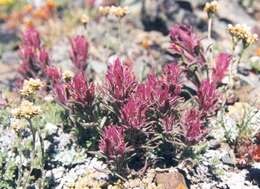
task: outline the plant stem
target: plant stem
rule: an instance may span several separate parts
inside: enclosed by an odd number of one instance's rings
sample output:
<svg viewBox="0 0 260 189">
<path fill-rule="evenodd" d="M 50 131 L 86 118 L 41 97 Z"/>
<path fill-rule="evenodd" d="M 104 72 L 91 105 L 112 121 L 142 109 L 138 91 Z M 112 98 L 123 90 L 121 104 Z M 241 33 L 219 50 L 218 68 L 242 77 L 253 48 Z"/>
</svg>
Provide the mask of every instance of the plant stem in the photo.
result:
<svg viewBox="0 0 260 189">
<path fill-rule="evenodd" d="M 33 142 L 32 140 L 33 145 L 32 149 L 32 153 L 30 161 L 31 165 L 30 163 L 30 172 L 29 170 L 26 180 L 25 178 L 24 188 L 28 187 L 27 186 L 27 184 L 29 180 L 33 167 L 32 165 L 35 157 L 36 151 L 35 146 L 36 148 L 36 133 L 34 128 L 33 127 L 31 119 L 27 119 L 27 120 L 29 124 L 29 128 L 32 134 L 32 138 Z"/>
<path fill-rule="evenodd" d="M 45 159 L 44 146 L 44 142 L 39 130 L 37 131 L 40 142 L 41 156 L 41 171 L 43 176 L 41 180 L 41 184 L 40 188 L 45 188 L 43 187 L 44 185 L 45 176 L 44 169 Z"/>
<path fill-rule="evenodd" d="M 16 184 L 18 189 L 19 187 L 20 189 L 21 183 L 22 173 L 21 169 L 22 171 L 22 165 L 23 163 L 22 158 L 22 154 L 21 147 L 18 147 L 18 152 L 20 157 L 19 161 L 20 159 L 20 165 L 18 167 L 18 178 Z M 18 140 L 19 146 L 21 143 L 21 142 L 19 134 L 18 135 Z"/>
<path fill-rule="evenodd" d="M 208 26 L 208 40 L 211 41 L 211 37 L 212 27 L 212 17 L 213 16 L 209 15 Z"/>
<path fill-rule="evenodd" d="M 120 45 L 119 46 L 119 52 L 123 49 L 125 48 L 123 48 L 122 35 L 122 20 L 123 19 L 119 18 L 119 41 Z"/>
</svg>

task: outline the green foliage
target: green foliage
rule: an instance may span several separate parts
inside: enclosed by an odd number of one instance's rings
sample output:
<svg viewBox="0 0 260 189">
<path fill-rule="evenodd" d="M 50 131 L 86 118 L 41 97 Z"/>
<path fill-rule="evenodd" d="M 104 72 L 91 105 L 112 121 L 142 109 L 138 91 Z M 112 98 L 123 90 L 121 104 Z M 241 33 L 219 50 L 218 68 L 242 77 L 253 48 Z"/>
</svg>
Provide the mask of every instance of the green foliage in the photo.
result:
<svg viewBox="0 0 260 189">
<path fill-rule="evenodd" d="M 258 73 L 260 73 L 260 61 L 255 61 L 250 64 L 250 65 L 252 69 Z"/>
<path fill-rule="evenodd" d="M 9 124 L 9 113 L 7 109 L 0 109 L 0 123 L 3 127 L 7 127 Z"/>
<path fill-rule="evenodd" d="M 14 177 L 15 179 L 15 174 L 17 167 L 14 161 L 7 158 L 7 154 L 3 152 L 0 152 L 0 186 L 1 189 L 10 189 L 15 188 Z"/>
<path fill-rule="evenodd" d="M 50 123 L 57 125 L 61 123 L 63 122 L 61 121 L 63 121 L 61 116 L 64 110 L 63 109 L 63 108 L 56 103 L 54 102 L 49 102 L 42 104 L 41 109 L 42 107 L 43 113 L 42 117 L 47 121 Z"/>
</svg>

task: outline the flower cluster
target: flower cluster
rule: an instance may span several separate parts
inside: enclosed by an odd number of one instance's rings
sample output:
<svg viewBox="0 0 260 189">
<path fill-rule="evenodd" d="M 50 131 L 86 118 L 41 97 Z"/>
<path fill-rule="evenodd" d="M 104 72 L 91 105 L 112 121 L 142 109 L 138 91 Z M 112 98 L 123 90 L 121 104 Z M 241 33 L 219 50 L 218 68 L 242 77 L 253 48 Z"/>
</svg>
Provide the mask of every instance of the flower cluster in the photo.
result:
<svg viewBox="0 0 260 189">
<path fill-rule="evenodd" d="M 215 83 L 210 81 L 211 80 L 203 80 L 200 85 L 199 89 L 198 90 L 198 100 L 200 107 L 200 108 L 203 112 L 208 113 L 214 111 L 216 107 L 215 106 L 216 102 L 217 103 L 219 95 L 218 94 Z"/>
<path fill-rule="evenodd" d="M 40 114 L 41 110 L 40 107 L 34 105 L 33 103 L 26 100 L 24 100 L 19 107 L 12 110 L 12 114 L 17 118 L 19 119 L 23 118 L 26 119 L 30 119 Z"/>
<path fill-rule="evenodd" d="M 70 84 L 71 90 L 69 90 L 69 93 L 74 101 L 78 103 L 84 104 L 88 104 L 88 105 L 92 104 L 93 100 L 94 100 L 95 88 L 93 83 L 88 84 L 83 73 L 81 72 L 74 76 Z"/>
<path fill-rule="evenodd" d="M 43 82 L 39 79 L 35 79 L 31 78 L 29 80 L 25 80 L 23 86 L 23 87 L 20 91 L 21 95 L 24 96 L 29 96 L 33 95 L 36 91 L 40 90 L 43 86 Z"/>
<path fill-rule="evenodd" d="M 36 30 L 32 27 L 30 27 L 24 32 L 23 37 L 23 42 L 21 47 L 20 50 L 21 63 L 19 68 L 18 69 L 19 73 L 24 77 L 22 78 L 32 78 L 41 77 L 44 73 L 44 71 L 46 67 L 49 63 L 49 56 L 47 52 L 41 44 L 40 36 L 37 30 Z"/>
<path fill-rule="evenodd" d="M 55 83 L 59 82 L 62 77 L 60 70 L 56 67 L 54 66 L 48 66 L 45 71 L 47 77 L 54 83 Z"/>
<path fill-rule="evenodd" d="M 104 15 L 105 16 L 109 15 L 110 14 L 117 17 L 121 18 L 125 16 L 129 13 L 128 7 L 120 7 L 110 6 L 112 7 L 107 6 L 105 7 L 99 7 L 99 10 L 100 14 Z"/>
<path fill-rule="evenodd" d="M 187 110 L 184 114 L 182 122 L 183 122 L 183 126 L 185 138 L 190 142 L 195 142 L 201 139 L 201 137 L 205 134 L 205 130 L 203 127 L 202 119 L 201 118 L 202 116 L 200 111 L 196 109 L 192 108 L 194 109 Z"/>
<path fill-rule="evenodd" d="M 112 125 L 105 128 L 102 134 L 102 136 L 99 144 L 99 148 L 102 153 L 106 155 L 111 159 L 122 158 L 124 155 L 126 148 L 126 144 L 124 140 L 124 131 L 122 127 Z"/>
<path fill-rule="evenodd" d="M 244 46 L 244 47 L 248 47 L 248 46 L 253 44 L 257 41 L 258 37 L 257 34 L 255 34 L 251 33 L 250 28 L 245 25 L 238 24 L 234 26 L 232 25 L 228 25 L 228 31 L 233 38 L 234 40 L 239 41 L 241 40 L 243 42 Z"/>
<path fill-rule="evenodd" d="M 82 71 L 86 69 L 87 65 L 88 51 L 88 47 L 89 45 L 85 37 L 83 36 L 78 35 L 70 39 L 71 46 L 71 50 L 70 55 L 72 61 L 74 65 L 77 69 Z"/>
<path fill-rule="evenodd" d="M 188 26 L 176 25 L 171 31 L 172 48 L 179 54 L 184 56 L 183 62 L 176 62 L 165 65 L 159 75 L 152 73 L 148 74 L 146 80 L 142 82 L 138 82 L 135 78 L 130 66 L 123 64 L 118 57 L 109 67 L 106 76 L 106 81 L 103 89 L 107 98 L 104 99 L 113 107 L 116 102 L 118 111 L 113 111 L 116 118 L 111 122 L 117 124 L 116 128 L 121 130 L 122 134 L 116 136 L 124 139 L 124 146 L 129 145 L 134 148 L 138 148 L 138 145 L 146 144 L 152 149 L 157 147 L 155 141 L 162 136 L 167 138 L 174 135 L 180 138 L 184 135 L 184 142 L 193 144 L 201 140 L 208 132 L 207 125 L 207 119 L 215 113 L 218 108 L 218 102 L 221 96 L 217 89 L 218 85 L 224 77 L 228 69 L 232 57 L 226 53 L 221 53 L 216 56 L 215 63 L 211 73 L 208 69 L 208 75 L 204 73 L 206 68 L 204 66 L 205 60 L 200 47 L 200 40 L 192 31 Z M 109 157 L 108 151 L 119 151 L 103 144 L 106 138 L 108 144 L 114 143 L 114 134 L 108 137 L 110 133 L 106 130 L 111 127 L 105 127 L 105 132 L 108 135 L 102 135 L 100 144 L 100 151 Z M 189 97 L 184 96 L 187 89 L 186 83 L 191 81 L 196 85 L 195 94 L 188 93 Z M 187 99 L 193 101 L 193 107 L 190 106 L 183 108 L 183 103 Z M 189 69 L 191 64 L 199 65 L 196 70 Z M 200 77 L 196 77 L 197 74 L 207 75 L 207 78 Z M 128 150 L 119 152 L 128 154 Z M 140 138 L 133 138 L 140 134 Z M 194 76 L 190 78 L 190 72 Z M 195 77 L 196 82 L 192 81 Z"/>
<path fill-rule="evenodd" d="M 70 57 L 74 67 L 75 73 L 67 70 L 63 72 L 56 67 L 51 65 L 46 67 L 45 72 L 46 76 L 48 77 L 51 82 L 52 87 L 54 95 L 58 102 L 63 105 L 71 108 L 75 105 L 89 106 L 93 104 L 95 93 L 95 87 L 93 83 L 89 83 L 87 78 L 85 74 L 85 71 L 87 67 L 88 51 L 89 46 L 87 41 L 84 36 L 77 35 L 77 36 L 71 38 L 70 41 L 71 46 Z"/>
<path fill-rule="evenodd" d="M 146 120 L 146 116 L 147 106 L 143 103 L 133 98 L 132 98 L 122 107 L 121 114 L 121 118 L 124 123 L 125 126 L 128 127 L 140 129 L 143 125 L 144 126 Z"/>
<path fill-rule="evenodd" d="M 213 82 L 217 83 L 222 81 L 226 73 L 231 62 L 232 56 L 230 54 L 224 53 L 219 53 L 221 54 L 217 55 L 215 62 L 214 69 L 213 67 L 212 80 Z"/>
<path fill-rule="evenodd" d="M 189 64 L 200 63 L 198 64 L 203 64 L 205 63 L 205 59 L 201 51 L 202 51 L 200 44 L 200 40 L 196 34 L 195 34 L 190 26 L 184 25 L 176 25 L 171 28 L 170 33 L 171 41 L 172 41 L 171 45 L 171 49 L 173 49 L 175 53 L 176 53 L 182 56 L 186 59 Z"/>
<path fill-rule="evenodd" d="M 218 9 L 219 9 L 219 5 L 217 1 L 211 1 L 213 2 L 208 2 L 205 4 L 204 11 L 205 12 L 209 14 L 213 14 L 217 13 Z"/>
<path fill-rule="evenodd" d="M 79 126 L 95 120 L 94 116 L 97 116 L 95 111 L 99 111 L 98 114 L 106 114 L 107 119 L 106 124 L 101 134 L 99 145 L 100 151 L 112 161 L 117 161 L 122 159 L 129 154 L 133 155 L 128 149 L 138 149 L 140 152 L 149 154 L 159 150 L 158 144 L 162 141 L 171 141 L 174 137 L 178 137 L 184 143 L 196 143 L 207 134 L 207 119 L 214 114 L 218 107 L 218 101 L 220 94 L 217 89 L 218 84 L 222 81 L 231 61 L 231 55 L 224 53 L 220 53 L 216 58 L 212 73 L 207 70 L 209 74 L 201 73 L 206 70 L 205 60 L 199 37 L 193 31 L 191 27 L 184 25 L 177 25 L 172 28 L 170 33 L 171 43 L 171 47 L 175 52 L 184 58 L 179 61 L 166 64 L 158 75 L 153 72 L 149 73 L 145 81 L 138 82 L 133 72 L 131 65 L 123 62 L 118 58 L 114 59 L 109 65 L 105 77 L 105 81 L 101 88 L 102 94 L 98 100 L 100 101 L 95 101 L 96 91 L 93 82 L 89 82 L 86 72 L 88 55 L 89 44 L 84 36 L 75 36 L 70 39 L 71 50 L 70 51 L 70 58 L 73 64 L 75 72 L 66 71 L 64 72 L 49 63 L 49 57 L 47 52 L 41 48 L 39 37 L 36 32 L 32 31 L 24 37 L 25 40 L 24 45 L 30 47 L 24 53 L 25 57 L 29 57 L 28 61 L 35 57 L 40 61 L 38 73 L 44 74 L 48 79 L 46 83 L 50 83 L 50 87 L 57 101 L 69 111 L 72 115 L 72 122 L 76 121 L 75 125 Z M 21 106 L 27 103 L 27 111 L 19 107 L 14 114 L 17 117 L 29 119 L 39 114 L 39 110 L 30 102 L 23 102 Z M 21 93 L 25 95 L 32 94 L 41 87 L 40 80 L 36 80 L 30 79 L 24 83 Z M 103 7 L 103 13 L 112 14 L 118 17 L 124 16 L 126 10 L 113 7 Z M 194 93 L 189 93 L 187 89 L 190 82 L 195 84 Z M 207 78 L 197 77 L 198 74 L 207 75 Z M 143 148 L 142 145 L 146 145 L 150 148 Z M 194 64 L 197 69 L 191 69 Z M 187 107 L 183 108 L 185 100 Z M 109 107 L 106 109 L 101 109 L 105 107 Z"/>
<path fill-rule="evenodd" d="M 69 80 L 65 80 L 65 82 L 63 82 L 55 83 L 53 87 L 54 87 L 54 94 L 59 103 L 64 104 L 62 105 L 71 106 L 67 103 L 70 103 L 73 107 L 73 105 L 78 104 L 85 106 L 86 105 L 90 106 L 93 103 L 95 95 L 95 87 L 93 83 L 88 83 L 86 78 L 83 72 L 79 72 L 73 77 Z"/>
<path fill-rule="evenodd" d="M 121 63 L 120 59 L 118 57 L 114 62 L 114 63 L 110 65 L 106 74 L 106 80 L 104 88 L 105 90 L 106 95 L 108 95 L 112 101 L 122 103 L 126 102 L 127 99 L 132 95 L 136 88 L 137 83 L 134 75 L 130 70 L 130 66 Z"/>
<path fill-rule="evenodd" d="M 90 19 L 86 14 L 83 14 L 80 19 L 80 20 L 83 25 L 87 25 L 89 23 Z"/>
<path fill-rule="evenodd" d="M 69 70 L 65 70 L 62 75 L 63 76 L 63 80 L 67 82 L 71 81 L 71 79 L 72 79 L 74 75 L 73 72 L 72 72 Z"/>
</svg>

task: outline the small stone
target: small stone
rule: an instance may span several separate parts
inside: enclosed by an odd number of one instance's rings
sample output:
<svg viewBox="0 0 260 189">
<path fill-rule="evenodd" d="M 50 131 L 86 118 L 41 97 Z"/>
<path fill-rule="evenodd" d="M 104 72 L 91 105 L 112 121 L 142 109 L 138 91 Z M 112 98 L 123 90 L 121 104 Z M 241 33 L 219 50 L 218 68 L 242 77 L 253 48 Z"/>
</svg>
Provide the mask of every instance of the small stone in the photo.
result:
<svg viewBox="0 0 260 189">
<path fill-rule="evenodd" d="M 225 153 L 221 158 L 222 162 L 225 164 L 234 166 L 236 164 L 235 155 L 230 151 L 229 153 Z"/>
<path fill-rule="evenodd" d="M 219 148 L 220 148 L 221 145 L 219 141 L 215 140 L 210 140 L 209 143 L 209 149 L 211 149 L 215 150 Z"/>
<path fill-rule="evenodd" d="M 243 67 L 238 67 L 238 73 L 245 76 L 249 76 L 250 72 L 250 70 Z"/>
<path fill-rule="evenodd" d="M 53 135 L 53 134 L 57 133 L 58 127 L 55 125 L 51 123 L 47 123 L 45 126 L 45 129 L 49 135 Z"/>
<path fill-rule="evenodd" d="M 61 179 L 64 174 L 65 170 L 65 168 L 63 167 L 59 167 L 57 168 L 56 168 L 52 170 L 52 174 L 55 179 L 56 180 L 60 179 L 60 177 Z"/>
<path fill-rule="evenodd" d="M 187 185 L 186 184 L 184 176 L 176 170 L 170 172 L 166 172 L 156 173 L 155 180 L 157 184 L 161 186 L 165 189 L 188 189 Z"/>
</svg>

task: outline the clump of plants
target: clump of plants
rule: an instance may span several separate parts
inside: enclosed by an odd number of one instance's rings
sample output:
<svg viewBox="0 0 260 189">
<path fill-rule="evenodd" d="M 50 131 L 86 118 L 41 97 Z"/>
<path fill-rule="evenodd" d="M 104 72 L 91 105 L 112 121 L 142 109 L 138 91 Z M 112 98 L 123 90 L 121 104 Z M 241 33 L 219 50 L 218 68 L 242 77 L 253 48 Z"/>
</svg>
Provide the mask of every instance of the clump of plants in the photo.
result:
<svg viewBox="0 0 260 189">
<path fill-rule="evenodd" d="M 87 63 L 89 44 L 84 36 L 75 36 L 70 39 L 71 49 L 70 56 L 75 72 L 63 72 L 49 62 L 48 52 L 41 50 L 39 35 L 36 30 L 31 28 L 25 33 L 23 43 L 25 47 L 29 46 L 30 53 L 23 53 L 22 56 L 29 54 L 29 58 L 23 60 L 20 70 L 24 78 L 33 77 L 43 78 L 49 84 L 48 88 L 56 100 L 67 111 L 68 123 L 69 127 L 77 129 L 80 143 L 85 142 L 95 151 L 98 147 L 101 153 L 111 165 L 112 169 L 123 175 L 129 174 L 133 170 L 140 170 L 144 171 L 149 167 L 157 166 L 164 167 L 176 164 L 186 157 L 192 155 L 192 146 L 202 140 L 210 130 L 207 123 L 216 112 L 220 106 L 221 93 L 217 89 L 226 72 L 231 60 L 231 55 L 222 52 L 216 56 L 214 66 L 211 70 L 206 61 L 205 52 L 201 45 L 200 39 L 193 31 L 191 27 L 183 25 L 175 25 L 170 32 L 171 48 L 173 53 L 177 54 L 179 58 L 164 66 L 160 74 L 153 70 L 143 82 L 137 80 L 132 70 L 132 65 L 127 64 L 118 57 L 108 67 L 104 83 L 97 88 L 88 78 Z M 84 133 L 89 135 L 91 132 L 91 136 L 83 137 Z"/>
<path fill-rule="evenodd" d="M 117 56 L 108 67 L 102 84 L 96 84 L 88 68 L 88 53 L 90 44 L 85 36 L 77 35 L 70 38 L 70 58 L 73 69 L 65 72 L 52 63 L 47 50 L 42 43 L 38 31 L 32 27 L 25 31 L 20 51 L 21 63 L 19 68 L 20 78 L 20 93 L 22 97 L 21 105 L 12 112 L 14 117 L 25 120 L 32 137 L 32 146 L 30 155 L 31 164 L 36 157 L 41 161 L 40 167 L 43 174 L 46 160 L 41 133 L 41 129 L 33 125 L 33 119 L 41 114 L 40 108 L 36 104 L 40 102 L 35 96 L 35 92 L 41 89 L 41 95 L 51 95 L 63 109 L 63 128 L 65 132 L 73 132 L 77 138 L 76 142 L 90 154 L 95 155 L 107 162 L 112 173 L 123 179 L 132 173 L 141 175 L 146 172 L 148 168 L 165 168 L 176 165 L 187 158 L 195 156 L 194 146 L 199 143 L 203 143 L 211 129 L 209 125 L 210 119 L 220 110 L 225 111 L 226 92 L 234 86 L 228 84 L 224 87 L 222 81 L 227 74 L 230 67 L 239 63 L 240 59 L 236 59 L 230 54 L 222 52 L 213 57 L 201 46 L 201 39 L 190 26 L 177 24 L 171 28 L 169 35 L 170 49 L 176 58 L 163 66 L 161 71 L 151 70 L 147 77 L 140 82 L 133 72 L 132 64 Z M 235 44 L 242 41 L 245 49 L 257 39 L 255 35 L 248 36 L 250 31 L 235 27 L 229 27 L 229 31 Z M 20 182 L 20 178 L 25 176 L 19 172 L 17 186 L 27 186 L 33 169 L 30 164 L 26 180 Z M 125 16 L 127 9 L 118 9 L 114 8 L 112 13 L 121 17 Z M 206 10 L 210 18 L 217 10 L 213 2 Z M 40 155 L 37 155 L 36 140 L 40 143 Z M 108 10 L 104 6 L 100 11 L 107 16 Z M 44 187 L 44 179 L 39 186 Z M 231 71 L 229 77 L 234 76 Z"/>
<path fill-rule="evenodd" d="M 203 51 L 198 36 L 194 33 L 190 27 L 182 25 L 176 25 L 171 30 L 170 36 L 171 40 L 171 48 L 173 52 L 179 55 L 179 59 L 164 66 L 162 72 L 157 74 L 152 72 L 148 75 L 147 79 L 141 82 L 137 81 L 131 70 L 131 65 L 124 65 L 118 57 L 109 67 L 106 76 L 104 90 L 104 94 L 107 99 L 106 103 L 112 110 L 112 118 L 109 124 L 103 130 L 99 144 L 99 149 L 113 164 L 118 172 L 126 171 L 132 169 L 146 169 L 151 166 L 158 166 L 165 167 L 176 164 L 184 158 L 193 154 L 186 153 L 191 152 L 192 146 L 202 140 L 206 136 L 210 129 L 207 124 L 210 118 L 220 106 L 221 93 L 217 89 L 218 85 L 224 77 L 231 59 L 230 55 L 225 53 L 221 53 L 216 57 L 214 67 L 211 72 L 207 66 Z"/>
</svg>

